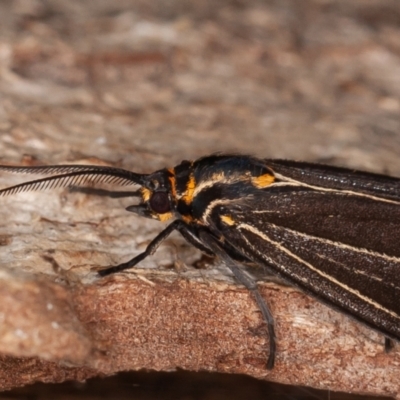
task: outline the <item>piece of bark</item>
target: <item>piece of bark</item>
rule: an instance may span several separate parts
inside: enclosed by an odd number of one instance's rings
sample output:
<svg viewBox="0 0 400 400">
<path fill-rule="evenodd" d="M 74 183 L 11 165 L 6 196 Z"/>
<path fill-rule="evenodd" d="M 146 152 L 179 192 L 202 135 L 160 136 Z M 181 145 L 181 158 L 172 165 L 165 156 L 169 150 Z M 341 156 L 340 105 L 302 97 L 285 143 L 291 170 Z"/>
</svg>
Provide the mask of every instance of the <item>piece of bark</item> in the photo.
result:
<svg viewBox="0 0 400 400">
<path fill-rule="evenodd" d="M 139 269 L 97 280 L 93 273 L 82 269 L 75 275 L 70 271 L 63 275 L 63 283 L 55 284 L 54 278 L 7 280 L 0 281 L 3 322 L 1 336 L 3 359 L 3 372 L 8 379 L 0 379 L 0 388 L 5 389 L 36 381 L 59 382 L 64 378 L 82 380 L 97 375 L 108 375 L 124 370 L 148 369 L 169 371 L 179 368 L 195 371 L 201 370 L 247 374 L 258 378 L 324 389 L 396 396 L 399 392 L 400 354 L 397 347 L 389 354 L 384 352 L 383 337 L 318 303 L 294 289 L 272 283 L 260 283 L 261 292 L 270 305 L 275 317 L 278 347 L 276 365 L 272 371 L 266 371 L 265 366 L 268 350 L 268 337 L 259 313 L 248 292 L 214 269 L 197 271 L 190 268 L 184 273 L 169 269 Z M 20 357 L 30 357 L 23 362 Z"/>
</svg>

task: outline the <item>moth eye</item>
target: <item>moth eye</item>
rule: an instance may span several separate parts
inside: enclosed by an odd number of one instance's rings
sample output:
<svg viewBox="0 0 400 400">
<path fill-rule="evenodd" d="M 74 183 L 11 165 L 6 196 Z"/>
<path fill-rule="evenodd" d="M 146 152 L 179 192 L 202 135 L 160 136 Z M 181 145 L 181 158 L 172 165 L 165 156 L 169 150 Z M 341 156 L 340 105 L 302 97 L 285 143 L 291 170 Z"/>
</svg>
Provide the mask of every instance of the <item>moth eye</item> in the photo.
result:
<svg viewBox="0 0 400 400">
<path fill-rule="evenodd" d="M 154 193 L 151 197 L 149 201 L 149 204 L 152 210 L 157 213 L 162 214 L 168 212 L 171 208 L 168 193 L 163 191 L 159 191 Z"/>
</svg>

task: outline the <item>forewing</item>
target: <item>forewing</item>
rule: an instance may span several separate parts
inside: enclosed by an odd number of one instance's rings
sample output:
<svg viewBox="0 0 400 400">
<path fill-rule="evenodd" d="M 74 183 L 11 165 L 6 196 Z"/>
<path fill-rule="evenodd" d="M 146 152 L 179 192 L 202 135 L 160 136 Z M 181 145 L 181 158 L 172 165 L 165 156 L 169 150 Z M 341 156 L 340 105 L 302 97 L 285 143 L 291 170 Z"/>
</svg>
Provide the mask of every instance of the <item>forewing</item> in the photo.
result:
<svg viewBox="0 0 400 400">
<path fill-rule="evenodd" d="M 400 179 L 395 177 L 361 171 L 357 171 L 349 169 L 332 166 L 286 160 L 265 160 L 268 167 L 272 169 L 276 177 L 281 181 L 294 184 L 306 185 L 333 190 L 345 190 L 351 192 L 372 195 L 400 201 Z"/>
<path fill-rule="evenodd" d="M 213 207 L 209 221 L 228 244 L 256 263 L 265 266 L 282 278 L 322 301 L 353 316 L 390 337 L 400 340 L 400 253 L 400 204 L 394 201 L 380 201 L 374 198 L 357 196 L 342 192 L 325 192 L 306 188 L 277 186 L 262 191 L 257 195 Z"/>
</svg>

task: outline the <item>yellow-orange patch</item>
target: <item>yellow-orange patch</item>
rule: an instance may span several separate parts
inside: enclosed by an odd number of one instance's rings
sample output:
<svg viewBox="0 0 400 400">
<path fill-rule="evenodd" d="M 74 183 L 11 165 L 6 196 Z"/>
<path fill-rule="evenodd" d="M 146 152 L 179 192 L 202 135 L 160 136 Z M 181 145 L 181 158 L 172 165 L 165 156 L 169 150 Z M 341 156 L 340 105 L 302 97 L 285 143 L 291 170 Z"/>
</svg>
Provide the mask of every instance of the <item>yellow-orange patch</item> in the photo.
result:
<svg viewBox="0 0 400 400">
<path fill-rule="evenodd" d="M 149 200 L 151 196 L 151 191 L 148 189 L 143 187 L 140 189 L 142 196 L 144 202 L 150 201 Z"/>
<path fill-rule="evenodd" d="M 275 177 L 272 175 L 267 173 L 267 174 L 262 175 L 257 177 L 253 177 L 251 180 L 253 185 L 258 188 L 264 188 L 268 186 L 274 182 L 275 181 Z"/>
<path fill-rule="evenodd" d="M 237 223 L 233 220 L 231 216 L 227 215 L 223 215 L 220 217 L 222 222 L 230 226 L 236 225 L 234 224 Z"/>
<path fill-rule="evenodd" d="M 187 205 L 189 205 L 191 204 L 193 199 L 194 193 L 196 186 L 196 182 L 194 177 L 193 174 L 191 174 L 188 181 L 186 186 L 186 190 L 185 194 L 182 198 Z"/>
<path fill-rule="evenodd" d="M 175 172 L 173 168 L 167 170 L 172 174 L 169 176 L 168 177 L 171 187 L 171 191 L 172 197 L 176 202 L 176 183 Z"/>
<path fill-rule="evenodd" d="M 168 213 L 160 214 L 156 214 L 158 219 L 163 222 L 168 220 L 172 218 L 173 217 L 173 213 L 169 212 Z"/>
<path fill-rule="evenodd" d="M 184 222 L 189 223 L 193 222 L 194 220 L 194 219 L 191 215 L 187 214 L 188 215 L 182 215 L 182 218 Z"/>
</svg>

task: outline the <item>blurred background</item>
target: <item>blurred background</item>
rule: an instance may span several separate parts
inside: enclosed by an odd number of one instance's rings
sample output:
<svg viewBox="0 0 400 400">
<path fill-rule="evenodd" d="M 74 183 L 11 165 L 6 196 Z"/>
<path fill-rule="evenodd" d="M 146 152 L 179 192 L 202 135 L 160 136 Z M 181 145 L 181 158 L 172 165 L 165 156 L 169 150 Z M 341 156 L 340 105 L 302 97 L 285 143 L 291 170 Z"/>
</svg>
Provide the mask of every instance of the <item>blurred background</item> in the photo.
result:
<svg viewBox="0 0 400 400">
<path fill-rule="evenodd" d="M 399 146 L 400 102 L 400 5 L 397 0 L 304 0 L 257 1 L 253 0 L 185 1 L 75 0 L 3 0 L 0 4 L 0 148 L 3 159 L 19 161 L 22 151 L 48 162 L 93 156 L 148 171 L 178 162 L 183 158 L 195 158 L 215 151 L 235 151 L 265 157 L 302 159 L 332 163 L 400 174 Z"/>
<path fill-rule="evenodd" d="M 140 172 L 147 172 L 214 152 L 241 152 L 268 158 L 285 158 L 329 163 L 400 176 L 400 3 L 396 0 L 222 0 L 216 1 L 146 0 L 1 0 L 0 6 L 0 161 L 19 163 L 28 159 L 43 163 L 97 159 Z M 367 398 L 275 386 L 247 378 L 222 375 L 158 374 L 125 375 L 82 385 L 39 385 L 2 394 L 0 398 L 34 399 L 61 398 L 84 398 L 197 399 L 256 398 L 302 399 Z M 188 383 L 188 392 L 181 390 L 184 381 Z"/>
</svg>

